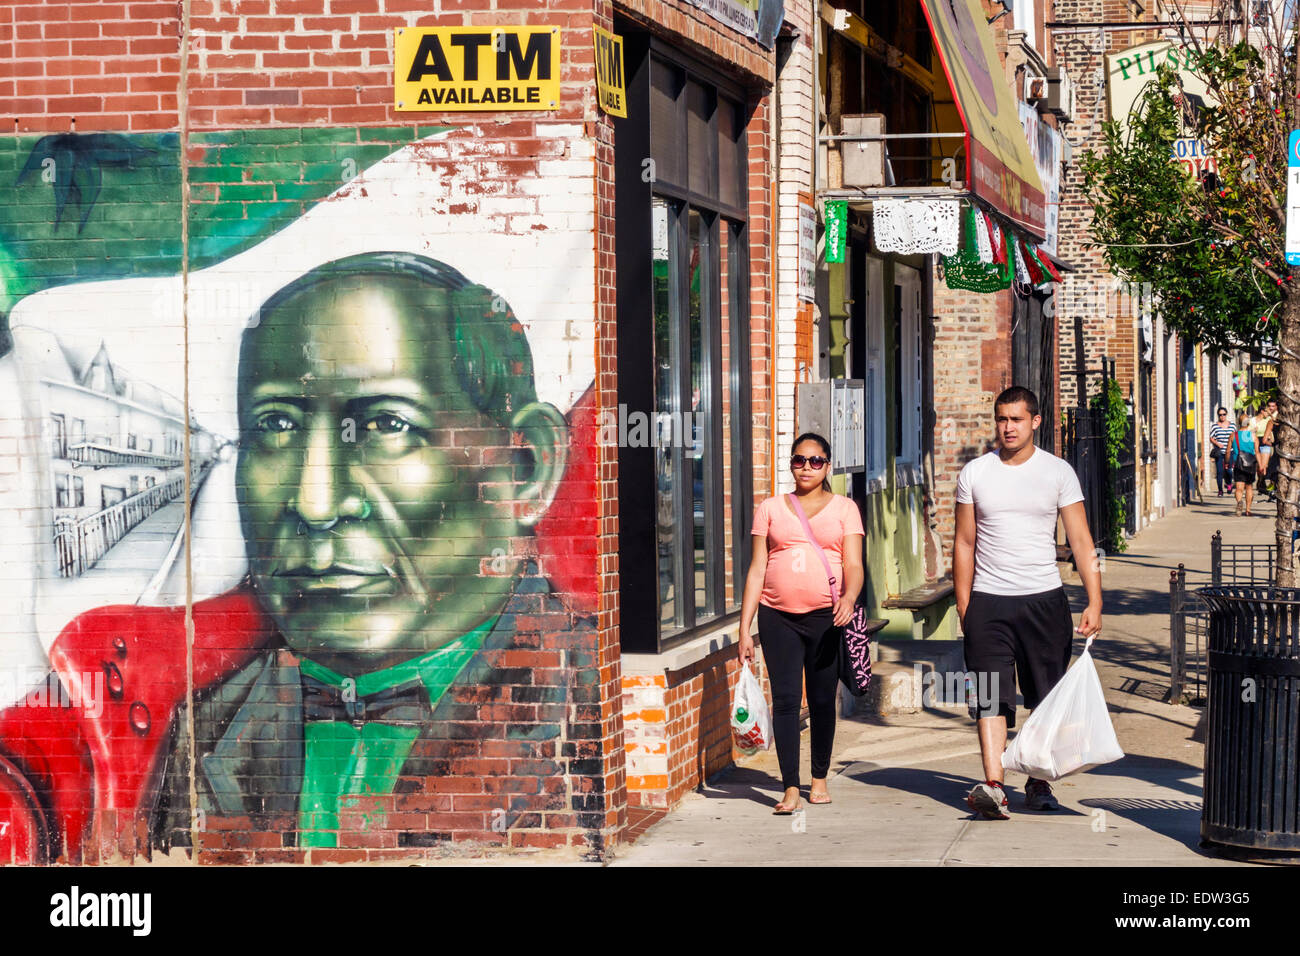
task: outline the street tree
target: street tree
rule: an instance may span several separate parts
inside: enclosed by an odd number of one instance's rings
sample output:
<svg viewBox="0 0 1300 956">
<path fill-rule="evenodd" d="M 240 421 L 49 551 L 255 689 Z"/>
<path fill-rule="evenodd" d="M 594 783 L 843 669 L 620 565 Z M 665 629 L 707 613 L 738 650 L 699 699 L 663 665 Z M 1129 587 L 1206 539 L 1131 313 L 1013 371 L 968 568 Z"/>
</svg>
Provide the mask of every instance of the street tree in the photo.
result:
<svg viewBox="0 0 1300 956">
<path fill-rule="evenodd" d="M 1300 289 L 1284 255 L 1289 134 L 1299 126 L 1294 4 L 1276 4 L 1262 25 L 1242 17 L 1243 3 L 1219 3 L 1208 21 L 1202 12 L 1195 25 L 1177 0 L 1173 12 L 1193 74 L 1207 85 L 1205 98 L 1187 95 L 1177 69 L 1161 64 L 1136 103 L 1125 129 L 1113 121 L 1104 125 L 1102 149 L 1087 151 L 1081 165 L 1094 207 L 1092 235 L 1113 270 L 1133 282 L 1149 283 L 1167 325 L 1212 350 L 1277 351 L 1279 422 L 1275 429 L 1275 453 L 1279 459 L 1276 584 L 1295 586 L 1300 566 L 1291 543 L 1300 494 Z M 1197 136 L 1215 160 L 1216 170 L 1193 177 L 1173 157 L 1177 139 Z"/>
</svg>

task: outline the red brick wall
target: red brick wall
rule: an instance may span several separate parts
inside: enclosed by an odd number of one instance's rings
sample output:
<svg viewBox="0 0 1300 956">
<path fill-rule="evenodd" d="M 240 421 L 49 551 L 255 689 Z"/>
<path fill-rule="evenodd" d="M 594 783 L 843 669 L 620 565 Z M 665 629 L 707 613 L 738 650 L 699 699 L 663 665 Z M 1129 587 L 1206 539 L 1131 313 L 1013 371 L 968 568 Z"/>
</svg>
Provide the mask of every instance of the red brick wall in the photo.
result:
<svg viewBox="0 0 1300 956">
<path fill-rule="evenodd" d="M 944 544 L 945 566 L 950 570 L 955 518 L 955 489 L 958 473 L 966 463 L 993 447 L 994 431 L 992 402 L 999 392 L 1011 384 L 1011 322 L 1013 306 L 1010 289 L 990 294 L 953 290 L 936 277 L 934 284 L 934 335 L 933 358 L 935 430 L 934 456 L 933 523 Z"/>
<path fill-rule="evenodd" d="M 0 86 L 17 134 L 65 133 L 180 131 L 192 137 L 178 155 L 188 174 L 191 216 L 248 200 L 231 229 L 254 218 L 255 204 L 303 191 L 298 168 L 275 170 L 250 162 L 224 165 L 221 143 L 254 153 L 282 142 L 305 155 L 318 132 L 344 130 L 362 146 L 392 139 L 395 151 L 417 126 L 425 136 L 431 124 L 463 127 L 439 141 L 419 143 L 412 152 L 450 191 L 430 201 L 450 216 L 474 216 L 491 233 L 528 236 L 586 230 L 597 257 L 594 271 L 575 280 L 592 295 L 596 378 L 589 402 L 573 416 L 582 455 L 570 457 L 571 485 L 557 497 L 540 529 L 540 565 L 576 607 L 596 614 L 595 630 L 561 624 L 536 607 L 534 643 L 491 652 L 492 666 L 514 672 L 514 683 L 453 692 L 467 737 L 425 757 L 447 762 L 418 787 L 365 805 L 385 822 L 360 827 L 355 813 L 341 820 L 340 847 L 313 849 L 315 860 L 371 859 L 442 852 L 434 844 L 467 843 L 506 847 L 572 847 L 599 856 L 625 823 L 617 609 L 617 477 L 614 450 L 595 447 L 594 429 L 582 430 L 602 407 L 615 407 L 613 260 L 613 130 L 595 106 L 591 24 L 611 25 L 611 8 L 580 0 L 503 4 L 446 2 L 444 14 L 429 15 L 430 3 L 402 0 L 192 0 L 186 22 L 181 3 L 0 2 L 0 55 L 11 67 Z M 562 107 L 543 113 L 397 113 L 392 105 L 392 44 L 394 27 L 467 23 L 559 24 L 563 27 Z M 304 857 L 277 833 L 257 832 L 248 820 L 227 825 L 210 817 L 198 843 L 217 863 Z M 557 221 L 544 221 L 537 187 L 540 180 L 573 184 L 571 195 L 592 197 Z M 547 741 L 508 738 L 507 725 L 526 726 L 560 720 L 567 730 Z M 515 815 L 508 831 L 492 828 L 491 811 L 509 805 Z M 430 837 L 398 846 L 400 833 Z M 141 208 L 164 197 L 138 193 Z"/>
<path fill-rule="evenodd" d="M 590 0 L 549 0 L 543 8 L 527 3 L 485 5 L 479 0 L 448 0 L 449 11 L 430 15 L 428 0 L 241 0 L 236 7 L 221 0 L 191 0 L 186 85 L 190 128 L 267 124 L 371 125 L 426 121 L 418 114 L 397 114 L 392 105 L 392 30 L 399 27 L 455 25 L 464 23 L 565 24 L 561 106 L 550 118 L 580 120 L 595 115 Z M 75 119 L 77 132 L 176 129 L 180 124 L 178 92 L 183 25 L 176 2 L 106 3 L 95 0 L 35 4 L 0 0 L 0 23 L 14 22 L 13 43 L 0 42 L 0 58 L 13 63 L 12 115 L 20 119 L 18 131 L 67 131 Z M 440 122 L 491 121 L 492 113 L 439 113 Z"/>
<path fill-rule="evenodd" d="M 1078 165 L 1086 148 L 1100 149 L 1101 125 L 1109 117 L 1104 78 L 1104 55 L 1152 40 L 1152 34 L 1135 31 L 1107 31 L 1105 49 L 1100 47 L 1097 33 L 1063 34 L 1054 39 L 1053 60 L 1070 74 L 1075 85 L 1076 110 L 1066 134 L 1077 146 L 1062 183 L 1058 248 L 1060 257 L 1076 266 L 1077 272 L 1067 274 L 1064 287 L 1057 295 L 1060 338 L 1061 408 L 1078 405 L 1076 321 L 1082 320 L 1084 354 L 1082 363 L 1087 369 L 1100 370 L 1102 356 L 1116 358 L 1117 377 L 1127 396 L 1130 384 L 1135 385 L 1136 339 L 1130 297 L 1122 293 L 1104 261 L 1104 250 L 1091 244 L 1092 206 Z M 1130 4 L 1117 0 L 1057 0 L 1056 15 L 1063 21 L 1089 21 L 1133 22 Z M 1099 374 L 1088 375 L 1090 396 L 1099 389 Z"/>
<path fill-rule="evenodd" d="M 619 637 L 618 497 L 618 447 L 601 444 L 598 493 L 598 618 L 597 622 L 600 723 L 602 728 L 601 755 L 606 770 L 598 782 L 606 797 L 601 806 L 606 815 L 604 837 L 613 843 L 627 824 L 627 785 L 624 755 L 624 724 Z M 613 123 L 602 112 L 594 126 L 597 167 L 596 213 L 597 243 L 596 390 L 600 409 L 616 411 L 618 404 L 616 363 L 617 327 L 615 276 L 615 164 Z M 612 3 L 598 2 L 595 8 L 595 25 L 613 31 Z"/>
<path fill-rule="evenodd" d="M 626 745 L 629 769 L 628 788 L 629 804 L 634 807 L 671 808 L 687 793 L 729 766 L 739 754 L 733 751 L 730 724 L 730 702 L 741 671 L 734 646 L 716 652 L 682 670 L 651 675 L 627 675 L 622 679 L 623 705 L 630 730 Z M 757 674 L 765 695 L 770 699 L 770 684 L 760 657 Z"/>
<path fill-rule="evenodd" d="M 619 0 L 618 10 L 660 35 L 674 38 L 685 48 L 703 55 L 733 72 L 738 69 L 770 86 L 774 78 L 774 59 L 771 52 L 763 49 L 756 41 L 739 35 L 705 13 L 702 9 L 683 0 Z"/>
<path fill-rule="evenodd" d="M 613 124 L 596 109 L 590 26 L 612 27 L 613 4 L 583 0 L 550 0 L 543 6 L 523 1 L 443 0 L 441 13 L 430 14 L 427 0 L 220 0 L 144 3 L 81 0 L 37 4 L 0 0 L 0 55 L 12 68 L 0 83 L 17 134 L 182 132 L 181 162 L 188 174 L 190 210 L 277 190 L 277 176 L 246 166 L 236 180 L 213 174 L 215 131 L 247 132 L 251 145 L 263 128 L 355 131 L 357 143 L 375 142 L 377 131 L 417 127 L 423 137 L 431 124 L 462 127 L 447 139 L 415 147 L 420 161 L 459 191 L 445 212 L 480 216 L 492 231 L 514 235 L 553 227 L 541 219 L 531 180 L 558 177 L 594 190 L 592 218 L 595 382 L 579 416 L 583 422 L 616 405 L 614 265 Z M 618 621 L 618 514 L 616 449 L 598 445 L 593 435 L 584 439 L 593 456 L 574 468 L 579 477 L 544 520 L 558 546 L 538 555 L 544 572 L 560 568 L 577 604 L 596 614 L 594 631 L 511 651 L 501 665 L 568 679 L 565 721 L 575 732 L 554 744 L 487 741 L 459 750 L 457 769 L 431 793 L 371 808 L 389 814 L 389 824 L 316 858 L 377 859 L 400 853 L 393 836 L 404 828 L 438 828 L 460 840 L 510 846 L 575 846 L 599 857 L 625 824 L 626 791 Z M 564 29 L 561 108 L 545 113 L 397 113 L 391 104 L 393 28 L 463 24 L 560 24 Z M 751 358 L 755 503 L 765 495 L 771 470 L 768 452 L 772 291 L 769 97 L 774 55 L 723 26 L 689 3 L 634 0 L 624 10 L 652 30 L 727 71 L 750 89 L 749 164 Z M 294 855 L 269 834 L 215 822 L 200 844 L 229 863 Z M 489 828 L 487 815 L 512 780 L 539 781 L 517 828 L 507 835 Z M 541 704 L 522 699 L 497 705 L 477 699 L 498 723 L 537 714 Z M 716 749 L 718 707 L 725 718 L 727 693 L 699 701 L 711 755 Z M 569 770 L 555 777 L 523 764 L 554 759 Z M 587 210 L 571 210 L 563 228 L 579 229 Z"/>
</svg>

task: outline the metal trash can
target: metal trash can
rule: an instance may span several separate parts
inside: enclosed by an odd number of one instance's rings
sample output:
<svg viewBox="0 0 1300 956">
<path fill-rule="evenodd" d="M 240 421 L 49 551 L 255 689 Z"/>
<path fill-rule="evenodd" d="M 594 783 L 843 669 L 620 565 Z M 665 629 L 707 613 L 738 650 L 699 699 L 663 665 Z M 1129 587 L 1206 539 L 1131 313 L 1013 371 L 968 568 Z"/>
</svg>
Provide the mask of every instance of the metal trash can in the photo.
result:
<svg viewBox="0 0 1300 956">
<path fill-rule="evenodd" d="M 1233 846 L 1279 850 L 1300 850 L 1300 589 L 1257 586 L 1214 586 L 1197 591 L 1209 608 L 1207 729 L 1201 834 L 1204 840 Z"/>
</svg>

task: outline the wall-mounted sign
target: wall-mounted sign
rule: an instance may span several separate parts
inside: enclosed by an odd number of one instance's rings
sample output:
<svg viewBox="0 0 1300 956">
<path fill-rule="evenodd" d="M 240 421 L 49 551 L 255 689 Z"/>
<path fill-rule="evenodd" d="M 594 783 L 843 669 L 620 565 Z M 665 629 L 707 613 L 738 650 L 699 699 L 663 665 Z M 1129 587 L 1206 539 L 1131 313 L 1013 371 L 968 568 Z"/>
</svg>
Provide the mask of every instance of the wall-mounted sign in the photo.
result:
<svg viewBox="0 0 1300 956">
<path fill-rule="evenodd" d="M 808 302 L 814 301 L 816 285 L 816 237 L 817 217 L 815 207 L 809 203 L 799 202 L 799 213 L 798 299 Z"/>
<path fill-rule="evenodd" d="M 688 0 L 691 4 L 703 10 L 712 17 L 744 35 L 755 39 L 767 49 L 771 49 L 784 17 L 784 0 Z"/>
<path fill-rule="evenodd" d="M 598 101 L 600 108 L 610 115 L 627 118 L 623 65 L 623 39 L 597 26 L 593 26 L 595 63 L 597 75 Z"/>
<path fill-rule="evenodd" d="M 1183 137 L 1174 141 L 1171 147 L 1171 158 L 1182 164 L 1191 177 L 1198 179 L 1205 173 L 1217 173 L 1217 164 L 1215 158 L 1208 150 L 1204 141 L 1193 137 Z"/>
<path fill-rule="evenodd" d="M 508 26 L 457 26 L 425 28 L 400 28 L 395 30 L 394 63 L 394 100 L 397 111 L 455 111 L 546 110 L 558 108 L 560 95 L 560 27 L 530 27 Z"/>
<path fill-rule="evenodd" d="M 966 127 L 969 184 L 974 194 L 1036 238 L 1043 235 L 1046 215 L 1044 195 L 1006 79 L 1001 56 L 997 53 L 981 0 L 921 0 L 938 53 Z"/>
<path fill-rule="evenodd" d="M 1195 72 L 1197 65 L 1195 51 L 1190 47 L 1178 46 L 1168 40 L 1161 40 L 1106 55 L 1107 91 L 1110 116 L 1119 126 L 1122 133 L 1126 132 L 1129 115 L 1145 88 L 1157 80 L 1157 66 L 1162 65 L 1170 67 L 1177 72 L 1183 88 L 1182 93 L 1193 116 L 1205 105 L 1214 105 L 1214 99 L 1209 96 L 1204 79 Z"/>
<path fill-rule="evenodd" d="M 1060 197 L 1061 138 L 1059 132 L 1043 122 L 1037 109 L 1022 101 L 1017 101 L 1022 128 L 1024 129 L 1029 150 L 1043 188 L 1045 198 L 1044 213 L 1044 241 L 1040 246 L 1053 255 L 1057 255 L 1057 243 Z"/>
<path fill-rule="evenodd" d="M 827 263 L 843 263 L 845 259 L 847 226 L 847 201 L 839 200 L 827 200 L 825 204 L 825 258 Z"/>
<path fill-rule="evenodd" d="M 1273 362 L 1253 362 L 1250 366 L 1250 384 L 1251 392 L 1256 394 L 1270 390 L 1277 386 L 1278 371 L 1277 364 Z"/>
<path fill-rule="evenodd" d="M 1285 257 L 1288 265 L 1300 265 L 1300 130 L 1292 130 L 1289 136 L 1288 149 L 1288 173 L 1286 198 L 1287 212 L 1285 235 Z"/>
</svg>

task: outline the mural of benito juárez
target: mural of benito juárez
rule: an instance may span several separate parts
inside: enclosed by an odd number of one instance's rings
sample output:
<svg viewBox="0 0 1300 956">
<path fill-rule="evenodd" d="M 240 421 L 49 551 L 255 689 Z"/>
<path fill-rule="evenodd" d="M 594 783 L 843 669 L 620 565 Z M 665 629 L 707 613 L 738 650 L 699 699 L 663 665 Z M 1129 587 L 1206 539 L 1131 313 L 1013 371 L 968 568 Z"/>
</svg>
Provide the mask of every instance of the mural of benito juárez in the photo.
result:
<svg viewBox="0 0 1300 956">
<path fill-rule="evenodd" d="M 208 814 L 295 817 L 299 846 L 336 846 L 340 810 L 356 795 L 390 793 L 410 753 L 447 691 L 510 609 L 524 565 L 515 545 L 547 511 L 565 470 L 569 428 L 558 408 L 536 400 L 529 340 L 502 299 L 442 263 L 408 253 L 370 253 L 326 263 L 281 288 L 263 304 L 241 341 L 238 378 L 239 443 L 235 490 L 250 571 L 246 586 L 273 626 L 276 638 L 251 661 L 199 696 L 193 712 L 198 807 Z M 183 842 L 190 828 L 188 735 L 182 708 L 163 775 L 156 826 Z"/>
</svg>

